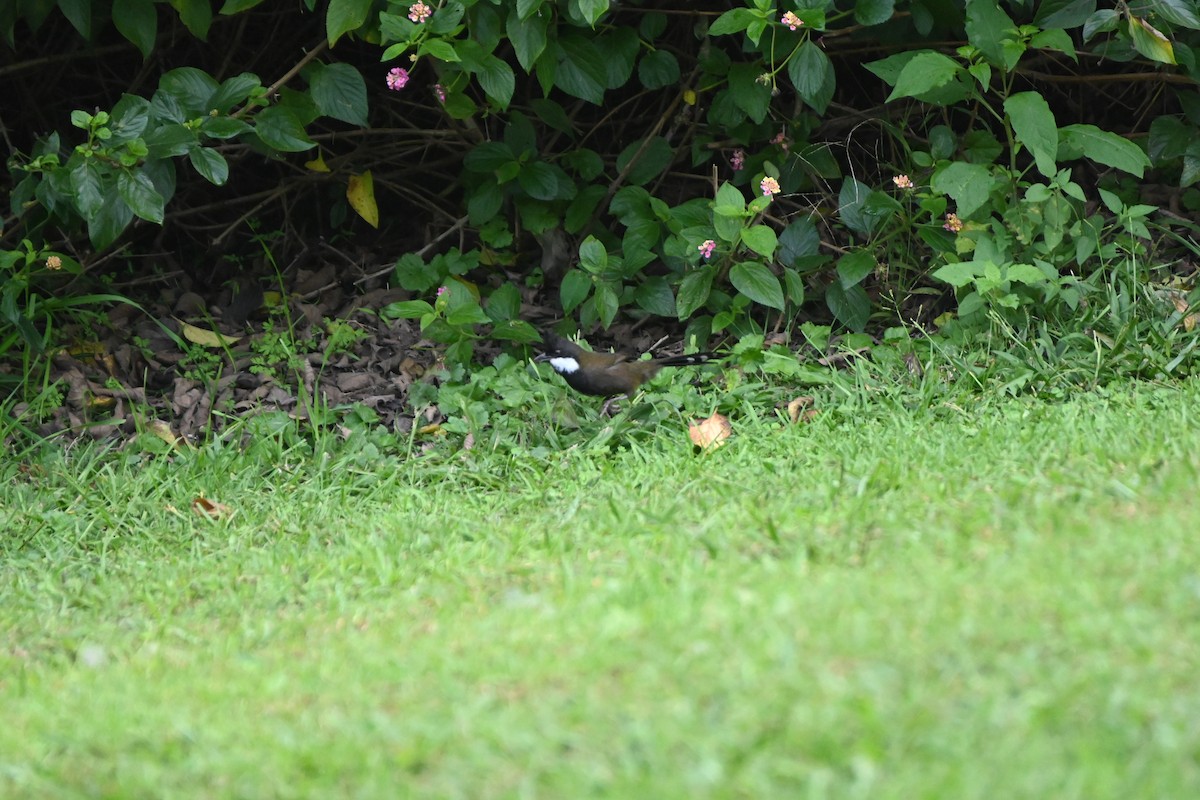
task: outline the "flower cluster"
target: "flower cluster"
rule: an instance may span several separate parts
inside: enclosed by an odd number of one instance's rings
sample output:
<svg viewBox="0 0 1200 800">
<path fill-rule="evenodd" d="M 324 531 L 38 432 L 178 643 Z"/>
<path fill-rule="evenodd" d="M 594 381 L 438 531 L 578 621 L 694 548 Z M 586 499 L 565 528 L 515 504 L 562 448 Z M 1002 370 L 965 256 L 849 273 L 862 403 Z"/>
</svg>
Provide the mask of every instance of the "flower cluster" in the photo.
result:
<svg viewBox="0 0 1200 800">
<path fill-rule="evenodd" d="M 745 151 L 739 148 L 734 151 L 730 159 L 730 164 L 735 171 L 743 170 L 745 161 Z"/>
<path fill-rule="evenodd" d="M 705 259 L 709 259 L 715 250 L 716 244 L 714 240 L 708 239 L 698 246 L 698 250 Z"/>
<path fill-rule="evenodd" d="M 446 91 L 444 87 L 439 83 L 434 85 L 433 89 L 439 101 L 444 104 L 446 101 Z"/>
<path fill-rule="evenodd" d="M 943 227 L 946 230 L 953 233 L 959 233 L 964 227 L 963 223 L 955 213 L 948 213 L 946 216 L 946 221 Z"/>
<path fill-rule="evenodd" d="M 408 18 L 413 22 L 419 24 L 424 22 L 432 15 L 432 10 L 429 6 L 422 2 L 417 2 L 410 7 Z"/>
<path fill-rule="evenodd" d="M 58 270 L 62 268 L 62 261 L 60 257 L 56 255 L 51 255 L 46 260 L 46 267 L 50 270 Z"/>
<path fill-rule="evenodd" d="M 781 188 L 777 180 L 771 177 L 764 177 L 760 183 L 760 188 L 764 197 L 771 197 L 780 192 Z"/>
<path fill-rule="evenodd" d="M 792 31 L 796 31 L 800 27 L 804 25 L 803 21 L 793 12 L 789 11 L 783 15 L 780 21 Z"/>
<path fill-rule="evenodd" d="M 389 71 L 386 78 L 386 82 L 389 89 L 396 91 L 402 90 L 409 80 L 409 75 L 408 71 L 397 66 Z"/>
<path fill-rule="evenodd" d="M 914 185 L 909 176 L 902 174 L 892 178 L 894 184 L 897 188 L 905 190 L 912 189 Z"/>
</svg>

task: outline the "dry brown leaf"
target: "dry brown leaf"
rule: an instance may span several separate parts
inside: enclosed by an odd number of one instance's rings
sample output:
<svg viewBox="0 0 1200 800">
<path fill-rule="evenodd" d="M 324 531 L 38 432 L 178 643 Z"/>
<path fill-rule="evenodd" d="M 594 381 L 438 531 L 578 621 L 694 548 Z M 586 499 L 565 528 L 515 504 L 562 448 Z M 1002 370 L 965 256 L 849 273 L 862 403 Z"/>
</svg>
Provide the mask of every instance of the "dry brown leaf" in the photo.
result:
<svg viewBox="0 0 1200 800">
<path fill-rule="evenodd" d="M 1177 291 L 1171 291 L 1170 295 L 1170 299 L 1177 312 L 1185 315 L 1189 308 L 1189 304 L 1185 295 Z M 1192 332 L 1195 328 L 1200 314 L 1191 314 L 1186 316 L 1182 320 L 1182 324 L 1187 332 Z"/>
<path fill-rule="evenodd" d="M 231 519 L 235 512 L 229 507 L 223 504 L 215 502 L 201 496 L 199 496 L 192 501 L 192 508 L 193 512 L 202 517 L 214 521 L 226 520 Z"/>
<path fill-rule="evenodd" d="M 802 416 L 801 412 L 811 407 L 815 401 L 814 397 L 810 396 L 799 396 L 788 403 L 787 409 L 790 421 L 794 424 L 800 421 Z M 804 417 L 806 421 L 812 417 L 805 414 Z"/>
<path fill-rule="evenodd" d="M 703 449 L 715 448 L 721 446 L 731 436 L 732 430 L 729 420 L 715 411 L 710 417 L 697 423 L 689 425 L 689 437 L 694 445 Z"/>
</svg>

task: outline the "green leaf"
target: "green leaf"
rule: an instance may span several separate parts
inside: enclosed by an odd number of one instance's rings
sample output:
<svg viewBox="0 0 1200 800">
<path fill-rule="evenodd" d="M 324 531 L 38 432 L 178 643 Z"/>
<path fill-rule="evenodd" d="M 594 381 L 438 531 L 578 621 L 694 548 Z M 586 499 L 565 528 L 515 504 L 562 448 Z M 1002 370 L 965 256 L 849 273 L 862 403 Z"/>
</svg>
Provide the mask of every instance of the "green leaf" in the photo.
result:
<svg viewBox="0 0 1200 800">
<path fill-rule="evenodd" d="M 240 119 L 229 117 L 204 117 L 199 130 L 206 136 L 214 139 L 223 140 L 233 138 L 254 130 L 252 126 Z"/>
<path fill-rule="evenodd" d="M 535 161 L 522 167 L 518 177 L 519 186 L 530 196 L 536 199 L 549 201 L 557 198 L 558 190 L 558 179 L 556 170 L 549 164 L 543 161 Z"/>
<path fill-rule="evenodd" d="M 494 326 L 490 334 L 491 338 L 522 343 L 533 343 L 541 340 L 541 335 L 529 323 L 522 320 L 510 320 Z"/>
<path fill-rule="evenodd" d="M 1048 280 L 1048 276 L 1036 267 L 1030 264 L 1020 263 L 1009 264 L 1005 272 L 1005 276 L 1008 280 L 1030 286 L 1040 286 L 1046 284 Z"/>
<path fill-rule="evenodd" d="M 482 88 L 491 100 L 502 109 L 507 108 L 512 98 L 515 88 L 515 77 L 512 69 L 507 63 L 496 57 L 489 55 L 483 62 L 481 71 L 476 74 Z"/>
<path fill-rule="evenodd" d="M 206 104 L 208 110 L 214 109 L 223 114 L 227 113 L 236 105 L 245 102 L 252 92 L 261 86 L 261 82 L 258 76 L 252 73 L 241 73 L 222 82 L 219 88 L 209 98 Z"/>
<path fill-rule="evenodd" d="M 91 41 L 92 23 L 91 0 L 59 0 L 58 4 L 59 8 L 71 24 L 85 41 Z"/>
<path fill-rule="evenodd" d="M 833 66 L 825 52 L 810 39 L 805 41 L 796 55 L 788 63 L 788 76 L 797 92 L 807 105 L 819 114 L 823 114 L 832 98 L 836 82 Z"/>
<path fill-rule="evenodd" d="M 634 299 L 639 307 L 652 314 L 663 317 L 675 317 L 677 312 L 675 297 L 670 286 L 663 277 L 651 277 L 641 284 L 634 293 Z"/>
<path fill-rule="evenodd" d="M 1115 9 L 1099 9 L 1089 16 L 1083 27 L 1083 42 L 1087 42 L 1099 33 L 1112 32 L 1117 28 L 1121 20 L 1120 12 Z"/>
<path fill-rule="evenodd" d="M 648 54 L 642 58 L 638 65 L 638 72 L 639 80 L 646 89 L 658 89 L 667 87 L 678 83 L 680 79 L 680 67 L 675 55 L 666 50 L 658 50 Z"/>
<path fill-rule="evenodd" d="M 170 0 L 171 4 L 179 14 L 180 20 L 197 39 L 205 41 L 212 22 L 212 9 L 211 0 Z"/>
<path fill-rule="evenodd" d="M 1033 36 L 1030 41 L 1030 47 L 1037 49 L 1058 51 L 1064 53 L 1074 61 L 1078 61 L 1073 41 L 1064 30 L 1055 28 L 1041 31 Z"/>
<path fill-rule="evenodd" d="M 801 305 L 804 301 L 806 292 L 804 281 L 797 271 L 789 268 L 783 268 L 783 281 L 785 288 L 787 299 L 791 301 L 794 305 Z"/>
<path fill-rule="evenodd" d="M 81 215 L 85 220 L 89 220 L 98 213 L 100 208 L 104 201 L 104 196 L 101 190 L 101 185 L 99 169 L 93 160 L 87 159 L 81 162 L 71 170 L 71 187 L 75 195 L 75 204 Z"/>
<path fill-rule="evenodd" d="M 571 269 L 564 275 L 560 288 L 560 298 L 564 313 L 570 313 L 586 300 L 591 291 L 593 284 L 591 276 L 579 269 Z"/>
<path fill-rule="evenodd" d="M 368 101 L 365 83 L 359 71 L 349 64 L 335 63 L 322 66 L 313 73 L 310 80 L 310 94 L 321 114 L 360 127 L 368 127 Z"/>
<path fill-rule="evenodd" d="M 726 35 L 746 30 L 752 23 L 761 20 L 761 15 L 755 13 L 750 9 L 742 7 L 733 9 L 724 13 L 714 21 L 708 30 L 708 36 L 715 36 Z"/>
<path fill-rule="evenodd" d="M 477 301 L 462 304 L 450 310 L 446 316 L 446 322 L 453 326 L 460 326 L 482 324 L 492 322 L 490 318 L 479 305 Z"/>
<path fill-rule="evenodd" d="M 894 12 L 894 0 L 857 0 L 854 11 L 854 17 L 857 23 L 866 26 L 878 25 L 890 20 Z"/>
<path fill-rule="evenodd" d="M 116 191 L 106 194 L 101 205 L 95 214 L 88 219 L 88 228 L 89 238 L 93 246 L 98 250 L 104 250 L 113 244 L 133 219 L 133 213 Z"/>
<path fill-rule="evenodd" d="M 198 147 L 193 147 L 188 151 L 189 161 L 202 176 L 211 183 L 218 186 L 224 185 L 228 178 L 229 169 L 226 159 L 213 148 Z"/>
<path fill-rule="evenodd" d="M 219 13 L 223 15 L 233 15 L 252 8 L 264 2 L 264 0 L 226 0 Z"/>
<path fill-rule="evenodd" d="M 418 55 L 427 55 L 433 58 L 449 63 L 457 63 L 461 61 L 458 52 L 450 42 L 442 39 L 426 39 L 421 45 L 418 51 Z"/>
<path fill-rule="evenodd" d="M 111 133 L 111 137 L 108 141 L 109 147 L 129 142 L 141 136 L 146 129 L 149 119 L 150 102 L 144 98 L 135 95 L 125 94 L 112 109 L 109 126 Z"/>
<path fill-rule="evenodd" d="M 516 0 L 516 11 L 520 20 L 525 20 L 533 16 L 548 0 Z"/>
<path fill-rule="evenodd" d="M 518 10 L 514 9 L 508 16 L 506 30 L 519 63 L 527 73 L 532 71 L 535 63 L 547 46 L 547 29 L 549 17 L 522 18 Z"/>
<path fill-rule="evenodd" d="M 746 261 L 734 265 L 730 271 L 730 282 L 741 293 L 752 300 L 763 305 L 781 310 L 785 307 L 784 294 L 779 279 L 764 265 L 758 262 Z"/>
<path fill-rule="evenodd" d="M 433 306 L 428 302 L 421 300 L 410 300 L 391 303 L 380 310 L 380 315 L 386 319 L 417 319 L 434 312 Z"/>
<path fill-rule="evenodd" d="M 751 250 L 767 259 L 773 258 L 778 244 L 777 237 L 773 229 L 765 225 L 755 225 L 745 229 L 741 232 L 742 242 Z"/>
<path fill-rule="evenodd" d="M 308 136 L 303 126 L 290 111 L 279 107 L 273 107 L 262 110 L 254 118 L 256 135 L 268 146 L 281 152 L 299 152 L 312 148 L 315 144 Z"/>
<path fill-rule="evenodd" d="M 982 272 L 983 263 L 974 261 L 951 263 L 933 272 L 933 277 L 946 283 L 956 288 L 961 288 L 974 283 L 976 277 Z"/>
<path fill-rule="evenodd" d="M 607 82 L 607 68 L 605 60 L 594 43 L 577 35 L 564 35 L 560 40 L 556 47 L 559 58 L 556 71 L 555 86 L 568 94 L 598 105 L 602 102 Z"/>
<path fill-rule="evenodd" d="M 674 158 L 674 151 L 664 137 L 655 136 L 643 150 L 643 140 L 639 139 L 628 146 L 618 155 L 616 164 L 618 171 L 623 171 L 633 157 L 640 153 L 638 160 L 626 175 L 626 181 L 629 185 L 642 186 L 656 178 L 669 167 Z"/>
<path fill-rule="evenodd" d="M 975 47 L 995 66 L 1007 71 L 1011 68 L 1007 60 L 1008 56 L 1005 50 L 1005 42 L 1012 39 L 1016 34 L 1016 26 L 1012 19 L 1002 10 L 996 0 L 967 0 L 967 12 L 966 29 L 969 41 Z"/>
<path fill-rule="evenodd" d="M 609 10 L 610 0 L 571 0 L 571 4 L 576 8 L 580 17 L 586 21 L 594 28 L 599 19 Z"/>
<path fill-rule="evenodd" d="M 1190 0 L 1155 0 L 1151 5 L 1155 13 L 1174 25 L 1200 31 L 1200 17 L 1196 14 L 1195 3 Z"/>
<path fill-rule="evenodd" d="M 373 0 L 330 0 L 326 16 L 326 29 L 329 46 L 333 47 L 341 36 L 348 32 L 356 30 L 365 24 Z"/>
<path fill-rule="evenodd" d="M 594 300 L 596 312 L 604 328 L 608 328 L 612 323 L 619 307 L 619 299 L 615 291 L 607 283 L 601 283 L 596 285 Z"/>
<path fill-rule="evenodd" d="M 504 323 L 511 319 L 515 319 L 521 315 L 521 290 L 517 289 L 516 285 L 510 281 L 506 281 L 498 286 L 487 299 L 487 316 L 497 323 Z"/>
<path fill-rule="evenodd" d="M 876 267 L 876 260 L 872 251 L 865 249 L 860 249 L 848 253 L 840 258 L 837 263 L 837 271 L 842 287 L 847 289 L 860 283 L 869 275 L 873 273 Z"/>
<path fill-rule="evenodd" d="M 206 115 L 212 110 L 210 100 L 220 88 L 220 84 L 205 72 L 194 67 L 180 67 L 167 72 L 160 78 L 159 85 L 160 93 L 165 92 L 172 96 L 184 109 L 190 117 Z M 161 103 L 157 95 L 152 106 Z"/>
<path fill-rule="evenodd" d="M 686 273 L 679 289 L 677 300 L 677 312 L 679 320 L 685 320 L 706 303 L 709 297 L 715 273 L 714 267 L 707 265 Z"/>
<path fill-rule="evenodd" d="M 592 217 L 600 201 L 604 199 L 607 193 L 606 187 L 602 185 L 589 184 L 583 187 L 569 205 L 563 219 L 564 226 L 568 233 L 576 234 L 581 231 Z"/>
<path fill-rule="evenodd" d="M 1057 173 L 1058 131 L 1053 114 L 1043 96 L 1036 92 L 1022 92 L 1009 96 L 1004 102 L 1004 108 L 1011 120 L 1016 139 L 1031 152 L 1039 171 L 1048 178 L 1053 178 Z"/>
<path fill-rule="evenodd" d="M 992 186 L 992 179 L 988 168 L 982 165 L 957 161 L 934 173 L 931 182 L 931 187 L 934 192 L 948 195 L 953 198 L 957 207 L 956 212 L 961 218 L 968 218 L 986 203 Z"/>
<path fill-rule="evenodd" d="M 1138 145 L 1116 134 L 1102 130 L 1094 125 L 1074 124 L 1059 129 L 1061 151 L 1060 156 L 1065 159 L 1077 158 L 1081 155 L 1105 166 L 1119 169 L 1140 178 L 1151 164 L 1150 160 Z"/>
<path fill-rule="evenodd" d="M 780 252 L 779 257 L 783 264 L 794 265 L 797 259 L 801 257 L 819 254 L 820 240 L 819 232 L 811 217 L 803 217 L 792 222 L 787 226 L 779 237 Z"/>
<path fill-rule="evenodd" d="M 1034 24 L 1045 32 L 1049 29 L 1068 29 L 1080 27 L 1097 6 L 1096 0 L 1044 0 L 1038 5 L 1034 20 Z"/>
<path fill-rule="evenodd" d="M 581 268 L 589 273 L 598 274 L 608 268 L 608 256 L 605 246 L 595 237 L 589 235 L 581 244 L 579 250 L 580 257 L 579 262 Z"/>
<path fill-rule="evenodd" d="M 833 282 L 827 287 L 825 295 L 826 305 L 837 320 L 851 330 L 858 332 L 863 330 L 869 320 L 871 307 L 869 298 L 861 285 L 856 285 L 845 289 L 840 282 Z"/>
<path fill-rule="evenodd" d="M 114 25 L 121 34 L 138 48 L 144 59 L 148 57 L 154 46 L 157 32 L 157 14 L 152 0 L 113 0 L 111 16 Z"/>
<path fill-rule="evenodd" d="M 771 87 L 757 81 L 763 73 L 762 65 L 755 63 L 733 64 L 729 72 L 729 86 L 735 105 L 756 123 L 760 123 L 765 119 L 771 99 Z"/>
<path fill-rule="evenodd" d="M 915 97 L 950 83 L 958 76 L 962 68 L 957 62 L 940 53 L 934 52 L 923 52 L 916 55 L 901 69 L 892 92 L 887 98 L 887 102 L 904 97 Z"/>
<path fill-rule="evenodd" d="M 143 138 L 148 150 L 150 159 L 161 159 L 181 156 L 188 152 L 197 142 L 198 138 L 195 132 L 181 124 L 171 123 L 160 127 L 149 133 Z"/>
<path fill-rule="evenodd" d="M 117 187 L 120 197 L 135 215 L 150 222 L 162 225 L 164 213 L 164 201 L 147 175 L 142 172 L 123 172 L 117 176 Z"/>
</svg>

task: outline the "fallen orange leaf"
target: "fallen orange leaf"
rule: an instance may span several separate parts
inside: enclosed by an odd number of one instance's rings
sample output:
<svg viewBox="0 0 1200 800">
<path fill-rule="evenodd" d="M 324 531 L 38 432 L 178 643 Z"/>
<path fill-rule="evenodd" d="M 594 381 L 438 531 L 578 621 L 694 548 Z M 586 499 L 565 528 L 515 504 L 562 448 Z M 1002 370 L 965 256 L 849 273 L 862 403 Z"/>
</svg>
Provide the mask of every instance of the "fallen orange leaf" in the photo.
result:
<svg viewBox="0 0 1200 800">
<path fill-rule="evenodd" d="M 703 449 L 714 448 L 721 446 L 731 436 L 732 430 L 729 420 L 715 411 L 710 417 L 697 423 L 689 425 L 689 437 L 694 445 Z"/>
</svg>

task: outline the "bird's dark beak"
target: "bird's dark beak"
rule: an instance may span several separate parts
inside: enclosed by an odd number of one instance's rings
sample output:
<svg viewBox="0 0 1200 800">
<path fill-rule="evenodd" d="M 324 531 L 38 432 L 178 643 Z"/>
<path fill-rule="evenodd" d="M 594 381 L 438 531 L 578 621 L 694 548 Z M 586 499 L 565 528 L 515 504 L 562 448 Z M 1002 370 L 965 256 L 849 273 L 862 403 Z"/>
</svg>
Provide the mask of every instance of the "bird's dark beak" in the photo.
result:
<svg viewBox="0 0 1200 800">
<path fill-rule="evenodd" d="M 533 358 L 534 362 L 545 362 L 550 360 L 551 356 L 547 353 L 543 352 L 538 354 Z"/>
</svg>

